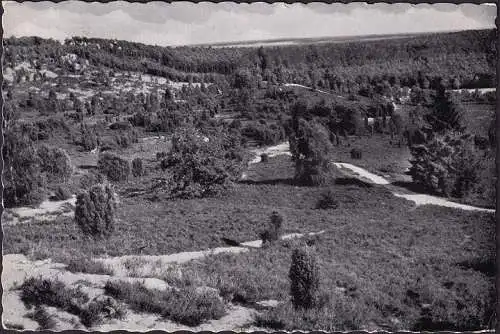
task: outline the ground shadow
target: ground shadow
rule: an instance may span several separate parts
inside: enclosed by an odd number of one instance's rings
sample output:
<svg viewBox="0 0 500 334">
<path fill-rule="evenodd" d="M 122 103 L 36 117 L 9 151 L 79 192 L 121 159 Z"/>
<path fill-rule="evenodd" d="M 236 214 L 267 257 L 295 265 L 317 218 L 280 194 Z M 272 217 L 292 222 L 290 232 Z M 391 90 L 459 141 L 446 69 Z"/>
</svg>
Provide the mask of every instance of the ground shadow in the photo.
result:
<svg viewBox="0 0 500 334">
<path fill-rule="evenodd" d="M 97 166 L 95 165 L 78 165 L 78 168 L 84 170 L 88 170 L 97 169 Z"/>
<path fill-rule="evenodd" d="M 373 184 L 372 184 L 356 178 L 342 177 L 340 178 L 336 178 L 334 183 L 337 185 L 352 185 L 365 188 L 369 188 L 373 187 Z"/>
<path fill-rule="evenodd" d="M 286 179 L 276 179 L 256 180 L 252 180 L 246 179 L 248 180 L 243 180 L 237 181 L 242 184 L 257 185 L 287 185 L 300 186 L 304 186 L 296 182 L 293 178 L 290 178 Z"/>
<path fill-rule="evenodd" d="M 492 277 L 496 276 L 497 268 L 496 260 L 492 258 L 477 258 L 473 259 L 467 260 L 457 263 L 458 266 L 465 269 L 472 269 L 476 271 L 480 272 L 487 276 Z"/>
<path fill-rule="evenodd" d="M 396 181 L 391 183 L 391 186 L 392 185 L 403 188 L 416 193 L 422 194 L 426 194 L 435 196 L 439 196 L 440 195 L 435 192 L 433 192 L 421 185 L 417 184 L 413 182 L 405 181 Z"/>
</svg>

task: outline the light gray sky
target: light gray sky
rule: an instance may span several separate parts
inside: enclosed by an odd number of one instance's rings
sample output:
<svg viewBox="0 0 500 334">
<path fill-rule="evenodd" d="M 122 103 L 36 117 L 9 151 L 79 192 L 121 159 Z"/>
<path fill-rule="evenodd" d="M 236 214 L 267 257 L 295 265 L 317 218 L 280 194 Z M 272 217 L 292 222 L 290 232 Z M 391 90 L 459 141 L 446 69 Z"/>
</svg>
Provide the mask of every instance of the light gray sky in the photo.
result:
<svg viewBox="0 0 500 334">
<path fill-rule="evenodd" d="M 261 3 L 239 4 L 228 2 L 216 4 L 207 2 L 196 4 L 185 2 L 168 3 L 154 2 L 142 4 L 119 1 L 106 4 L 74 1 L 67 1 L 57 4 L 50 2 L 21 2 L 3 1 L 4 11 L 3 21 L 5 36 L 37 36 L 62 40 L 72 36 L 79 36 L 113 38 L 159 45 L 175 45 L 284 38 L 293 38 L 422 32 L 494 28 L 497 9 L 496 5 L 448 4 L 431 5 L 427 4 L 412 5 L 408 4 L 367 4 L 363 3 L 337 4 L 312 3 L 308 4 Z"/>
</svg>

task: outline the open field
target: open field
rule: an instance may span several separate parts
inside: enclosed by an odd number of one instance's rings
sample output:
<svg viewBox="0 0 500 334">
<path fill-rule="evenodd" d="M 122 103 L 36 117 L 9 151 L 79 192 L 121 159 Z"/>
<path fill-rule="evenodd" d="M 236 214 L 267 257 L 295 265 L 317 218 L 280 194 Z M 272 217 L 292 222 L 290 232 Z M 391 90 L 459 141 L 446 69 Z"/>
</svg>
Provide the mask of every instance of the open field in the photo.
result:
<svg viewBox="0 0 500 334">
<path fill-rule="evenodd" d="M 115 39 L 68 37 L 64 42 L 36 37 L 14 37 L 4 40 L 4 181 L 2 301 L 4 326 L 11 329 L 52 330 L 279 331 L 401 331 L 474 331 L 494 328 L 497 324 L 495 289 L 495 168 L 494 104 L 497 98 L 486 87 L 478 94 L 457 91 L 496 85 L 494 29 L 445 33 L 372 35 L 359 37 L 296 38 L 177 47 L 165 47 Z"/>
<path fill-rule="evenodd" d="M 265 163 L 253 164 L 249 173 L 249 184 L 238 184 L 226 198 L 154 203 L 144 200 L 123 198 L 119 211 L 119 223 L 115 234 L 108 240 L 96 241 L 83 237 L 69 217 L 46 223 L 37 221 L 13 226 L 4 226 L 4 254 L 21 253 L 40 258 L 50 257 L 57 262 L 78 258 L 132 255 L 159 255 L 224 246 L 223 237 L 240 242 L 255 239 L 271 211 L 278 210 L 285 218 L 284 233 L 326 230 L 324 234 L 310 238 L 321 260 L 322 286 L 329 297 L 343 311 L 340 321 L 353 318 L 350 328 L 416 329 L 419 325 L 422 305 L 429 303 L 436 305 L 450 298 L 473 298 L 474 302 L 482 300 L 482 293 L 493 287 L 493 279 L 479 264 L 493 262 L 494 220 L 492 215 L 430 206 L 415 207 L 411 202 L 397 198 L 379 186 L 359 185 L 334 185 L 324 188 L 298 187 L 288 184 L 293 171 L 288 156 L 278 156 Z M 292 319 L 287 307 L 288 280 L 287 275 L 290 258 L 290 248 L 299 241 L 283 241 L 269 248 L 231 255 L 221 254 L 170 268 L 150 273 L 154 277 L 182 286 L 208 285 L 244 305 L 271 299 L 284 303 L 275 310 L 266 311 L 256 319 L 255 325 L 265 325 L 277 329 L 309 328 L 305 320 Z M 334 191 L 339 206 L 334 210 L 315 209 L 320 193 L 327 189 Z M 476 281 L 477 290 L 466 292 L 455 289 L 461 284 L 449 285 L 451 277 Z M 346 323 L 330 322 L 325 329 L 345 328 Z M 462 329 L 459 321 L 468 321 L 450 315 L 449 322 Z M 138 273 L 145 264 L 139 257 L 134 272 Z M 290 171 L 277 178 L 271 170 Z M 414 276 L 426 278 L 414 287 Z M 425 299 L 408 298 L 409 291 Z M 181 272 L 182 280 L 175 279 L 174 272 Z M 424 293 L 424 287 L 433 289 Z M 118 242 L 124 247 L 115 247 Z"/>
</svg>

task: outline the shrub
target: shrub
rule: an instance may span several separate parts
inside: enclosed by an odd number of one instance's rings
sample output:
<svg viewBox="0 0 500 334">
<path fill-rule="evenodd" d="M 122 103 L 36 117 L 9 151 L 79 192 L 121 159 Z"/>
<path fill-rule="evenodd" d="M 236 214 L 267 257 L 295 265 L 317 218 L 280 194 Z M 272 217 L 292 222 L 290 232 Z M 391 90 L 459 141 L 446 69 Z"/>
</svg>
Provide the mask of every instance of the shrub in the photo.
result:
<svg viewBox="0 0 500 334">
<path fill-rule="evenodd" d="M 463 135 L 455 133 L 451 133 L 445 136 L 437 135 L 431 140 L 425 144 L 419 145 L 414 145 L 411 149 L 412 158 L 411 162 L 410 174 L 415 182 L 434 192 L 447 196 L 452 195 L 458 197 L 464 197 L 478 181 L 478 174 L 480 170 L 481 161 L 484 159 L 484 154 L 479 152 L 470 136 Z"/>
<path fill-rule="evenodd" d="M 123 305 L 119 304 L 112 298 L 105 296 L 99 296 L 92 300 L 86 307 L 82 308 L 80 314 L 80 318 L 83 325 L 90 327 L 102 323 L 104 319 L 123 319 L 126 313 L 126 309 Z"/>
<path fill-rule="evenodd" d="M 329 189 L 321 194 L 316 207 L 319 209 L 334 209 L 338 208 L 339 204 L 339 202 L 336 198 L 335 193 L 331 190 Z"/>
<path fill-rule="evenodd" d="M 46 145 L 42 145 L 38 148 L 37 152 L 40 159 L 40 163 L 42 170 L 42 172 L 46 172 L 51 180 L 62 182 L 67 182 L 71 176 L 73 169 L 70 158 L 66 151 L 60 148 L 53 148 Z"/>
<path fill-rule="evenodd" d="M 135 129 L 130 131 L 125 131 L 116 136 L 115 137 L 115 143 L 119 146 L 123 148 L 126 148 L 130 146 L 134 143 L 138 143 L 139 140 L 137 131 Z"/>
<path fill-rule="evenodd" d="M 142 159 L 138 158 L 135 158 L 132 162 L 132 173 L 134 177 L 139 177 L 143 175 L 144 173 Z"/>
<path fill-rule="evenodd" d="M 105 286 L 105 293 L 125 302 L 130 305 L 133 310 L 140 312 L 156 313 L 160 314 L 164 317 L 189 326 L 196 326 L 207 320 L 221 318 L 225 313 L 224 303 L 212 288 L 200 291 L 193 288 L 185 288 L 177 290 L 169 289 L 164 291 L 152 290 L 148 289 L 143 285 L 139 283 L 117 282 L 108 281 Z"/>
<path fill-rule="evenodd" d="M 67 288 L 63 282 L 55 279 L 44 279 L 31 277 L 23 282 L 20 288 L 21 289 L 20 298 L 28 307 L 40 305 L 46 305 L 60 308 L 71 313 L 75 313 L 81 305 L 85 304 L 89 300 L 88 296 L 79 289 L 71 288 Z"/>
<path fill-rule="evenodd" d="M 45 305 L 59 308 L 65 311 L 79 316 L 81 321 L 85 326 L 89 327 L 100 322 L 105 318 L 122 318 L 125 313 L 125 309 L 110 297 L 97 297 L 88 303 L 89 299 L 88 295 L 83 292 L 78 288 L 69 288 L 62 282 L 57 280 L 37 278 L 30 278 L 23 283 L 21 287 L 21 300 L 29 307 L 36 306 L 33 316 L 43 327 L 50 325 L 50 317 L 40 305 Z"/>
<path fill-rule="evenodd" d="M 231 184 L 235 180 L 239 178 L 241 170 L 244 166 L 244 161 L 245 157 L 241 155 L 241 149 L 238 142 L 231 141 L 231 138 L 224 133 L 219 133 L 215 135 L 204 136 L 196 130 L 191 128 L 185 128 L 173 135 L 172 142 L 172 150 L 162 162 L 162 168 L 169 169 L 172 174 L 172 185 L 170 191 L 172 196 L 186 198 L 205 197 L 218 195 L 225 191 Z"/>
<path fill-rule="evenodd" d="M 116 122 L 111 124 L 109 127 L 112 130 L 128 130 L 132 128 L 132 126 L 129 122 L 125 121 L 119 121 L 121 122 Z"/>
<path fill-rule="evenodd" d="M 330 157 L 333 147 L 329 139 L 328 131 L 321 125 L 313 121 L 309 122 L 303 119 L 295 119 L 292 123 L 292 133 L 290 137 L 290 147 L 295 164 L 295 178 L 300 184 L 309 185 L 318 185 L 325 184 L 328 180 L 331 171 L 330 166 Z"/>
<path fill-rule="evenodd" d="M 104 153 L 99 157 L 98 164 L 98 168 L 101 173 L 107 176 L 109 180 L 118 182 L 119 181 L 123 181 L 127 179 L 130 173 L 130 166 L 129 161 L 125 159 L 110 153 Z"/>
<path fill-rule="evenodd" d="M 39 324 L 39 329 L 44 330 L 46 330 L 51 329 L 55 327 L 57 323 L 53 316 L 48 313 L 46 309 L 43 306 L 37 305 L 32 313 L 29 314 L 30 319 L 31 318 Z"/>
<path fill-rule="evenodd" d="M 463 117 L 464 109 L 459 100 L 451 94 L 443 92 L 445 90 L 440 90 L 437 94 L 434 102 L 434 106 L 430 113 L 425 116 L 427 122 L 432 128 L 433 132 L 442 134 L 446 131 L 462 131 L 464 128 L 462 124 L 463 122 Z"/>
<path fill-rule="evenodd" d="M 58 186 L 55 192 L 54 199 L 60 201 L 66 200 L 72 197 L 72 194 L 70 190 L 64 185 L 59 185 L 61 186 Z"/>
<path fill-rule="evenodd" d="M 295 308 L 310 309 L 317 305 L 319 294 L 319 286 L 320 282 L 319 273 L 319 267 L 316 259 L 310 248 L 306 247 L 301 249 L 295 249 L 292 255 L 292 261 L 289 273 L 289 277 L 291 282 L 291 291 L 292 302 Z"/>
<path fill-rule="evenodd" d="M 273 211 L 271 215 L 269 225 L 267 229 L 260 234 L 263 244 L 271 243 L 276 241 L 279 240 L 279 237 L 281 233 L 283 221 L 283 217 L 276 211 Z"/>
<path fill-rule="evenodd" d="M 269 158 L 268 154 L 264 153 L 263 152 L 260 156 L 261 158 L 261 162 L 268 162 Z"/>
<path fill-rule="evenodd" d="M 94 186 L 87 192 L 80 193 L 77 197 L 75 212 L 75 221 L 84 233 L 96 237 L 108 236 L 113 232 L 115 223 L 115 213 L 117 202 L 113 189 L 108 185 L 99 184 Z"/>
<path fill-rule="evenodd" d="M 157 152 L 156 155 L 156 159 L 158 160 L 162 160 L 167 157 L 167 153 L 165 152 Z"/>
<path fill-rule="evenodd" d="M 479 135 L 475 135 L 474 138 L 474 144 L 480 149 L 485 150 L 490 147 L 490 142 L 488 138 L 484 136 Z"/>
<path fill-rule="evenodd" d="M 357 148 L 353 148 L 350 152 L 350 155 L 352 159 L 361 159 L 362 157 L 362 152 L 361 150 Z"/>
<path fill-rule="evenodd" d="M 84 190 L 86 190 L 90 189 L 93 185 L 104 183 L 106 180 L 106 176 L 94 170 L 92 170 L 86 174 L 82 176 L 79 183 L 80 183 L 80 187 Z"/>
<path fill-rule="evenodd" d="M 100 140 L 95 129 L 90 128 L 86 126 L 82 126 L 81 131 L 80 139 L 76 142 L 81 146 L 82 146 L 85 151 L 90 151 L 94 149 L 99 145 L 100 141 Z"/>
<path fill-rule="evenodd" d="M 3 180 L 4 184 L 4 205 L 8 207 L 20 205 L 36 205 L 42 202 L 45 197 L 46 177 L 41 168 L 40 164 L 40 160 L 33 142 L 28 136 L 22 133 L 18 133 L 19 129 L 12 128 L 4 132 L 5 139 L 2 151 L 4 162 Z"/>
</svg>

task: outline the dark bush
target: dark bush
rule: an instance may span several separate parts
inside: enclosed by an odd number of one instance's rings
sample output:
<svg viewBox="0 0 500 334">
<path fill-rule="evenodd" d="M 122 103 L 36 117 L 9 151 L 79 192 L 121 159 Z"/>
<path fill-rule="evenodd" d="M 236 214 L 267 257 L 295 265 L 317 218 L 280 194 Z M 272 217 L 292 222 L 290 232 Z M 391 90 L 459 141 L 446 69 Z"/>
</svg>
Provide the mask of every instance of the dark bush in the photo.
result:
<svg viewBox="0 0 500 334">
<path fill-rule="evenodd" d="M 111 124 L 109 127 L 112 130 L 128 130 L 132 128 L 132 125 L 127 121 L 119 121 L 121 122 L 116 122 Z"/>
<path fill-rule="evenodd" d="M 106 176 L 94 170 L 90 170 L 90 172 L 82 176 L 79 183 L 80 183 L 80 187 L 85 190 L 89 189 L 93 186 L 97 184 L 104 183 L 106 180 Z"/>
<path fill-rule="evenodd" d="M 475 135 L 474 138 L 474 144 L 480 149 L 484 150 L 490 147 L 490 142 L 488 138 L 484 136 L 479 135 Z"/>
<path fill-rule="evenodd" d="M 334 209 L 338 208 L 339 204 L 338 200 L 336 198 L 335 193 L 331 190 L 329 189 L 321 194 L 316 207 L 319 209 Z"/>
<path fill-rule="evenodd" d="M 162 160 L 167 157 L 167 153 L 165 152 L 157 152 L 156 155 L 156 159 L 158 160 Z"/>
<path fill-rule="evenodd" d="M 127 179 L 130 173 L 130 165 L 129 161 L 125 159 L 110 153 L 104 153 L 99 157 L 98 164 L 98 168 L 101 173 L 107 176 L 109 180 L 118 182 L 119 181 L 123 181 Z"/>
<path fill-rule="evenodd" d="M 37 305 L 34 311 L 28 315 L 31 318 L 39 324 L 39 329 L 44 330 L 49 330 L 54 328 L 57 324 L 56 320 L 55 320 L 54 316 L 50 315 L 47 311 L 43 306 Z"/>
<path fill-rule="evenodd" d="M 4 170 L 3 173 L 4 190 L 3 195 L 4 205 L 7 207 L 22 205 L 36 205 L 40 203 L 45 199 L 46 191 L 46 177 L 41 168 L 40 158 L 34 144 L 28 136 L 22 133 L 17 132 L 18 129 L 8 129 L 4 135 L 5 140 L 3 147 Z"/>
<path fill-rule="evenodd" d="M 327 183 L 331 174 L 332 170 L 330 166 L 330 157 L 333 147 L 329 139 L 328 131 L 320 124 L 313 122 L 309 122 L 300 118 L 295 118 L 292 124 L 292 133 L 289 139 L 291 152 L 295 163 L 295 180 L 301 184 L 310 186 L 319 185 Z"/>
<path fill-rule="evenodd" d="M 357 148 L 353 148 L 350 152 L 350 155 L 352 159 L 362 159 L 362 152 L 361 150 Z"/>
<path fill-rule="evenodd" d="M 318 304 L 320 279 L 319 274 L 319 267 L 315 256 L 309 247 L 299 249 L 295 249 L 292 255 L 292 261 L 289 273 L 291 284 L 290 290 L 293 304 L 296 309 L 309 309 L 314 307 Z"/>
<path fill-rule="evenodd" d="M 143 175 L 144 174 L 143 163 L 141 158 L 136 158 L 132 160 L 132 173 L 134 177 L 139 177 Z"/>
<path fill-rule="evenodd" d="M 107 237 L 114 231 L 115 219 L 115 213 L 117 204 L 117 200 L 113 189 L 108 185 L 104 185 L 95 185 L 88 191 L 78 194 L 76 203 L 75 214 L 75 220 L 77 224 L 84 233 L 96 237 Z"/>
<path fill-rule="evenodd" d="M 126 312 L 126 308 L 122 305 L 117 303 L 113 298 L 105 296 L 99 296 L 90 302 L 86 307 L 82 308 L 79 316 L 82 324 L 88 327 L 94 326 L 101 323 L 106 319 L 124 319 Z"/>
<path fill-rule="evenodd" d="M 196 326 L 208 320 L 221 318 L 225 313 L 224 303 L 213 289 L 202 290 L 198 290 L 191 287 L 178 290 L 168 289 L 164 291 L 152 290 L 148 289 L 143 285 L 139 283 L 132 284 L 127 282 L 114 282 L 108 281 L 105 286 L 105 293 L 130 305 L 132 309 L 138 312 L 158 313 L 164 317 L 188 326 Z"/>
<path fill-rule="evenodd" d="M 59 201 L 66 200 L 72 197 L 72 194 L 70 190 L 65 185 L 61 185 L 57 187 L 57 188 L 54 195 L 54 199 Z"/>
<path fill-rule="evenodd" d="M 42 145 L 38 148 L 37 152 L 40 159 L 40 165 L 43 172 L 47 173 L 49 180 L 53 181 L 62 182 L 67 182 L 72 175 L 73 169 L 70 158 L 66 151 L 60 148 L 53 148 L 46 145 Z"/>
<path fill-rule="evenodd" d="M 123 148 L 125 148 L 129 147 L 134 143 L 138 143 L 139 140 L 137 130 L 133 129 L 134 130 L 124 131 L 115 137 L 115 143 L 119 146 Z"/>
<path fill-rule="evenodd" d="M 95 129 L 90 128 L 86 126 L 82 126 L 80 138 L 77 143 L 77 144 L 81 145 L 85 151 L 90 151 L 94 149 L 99 145 L 100 141 L 100 140 Z"/>
<path fill-rule="evenodd" d="M 447 196 L 464 197 L 474 186 L 479 180 L 478 174 L 482 169 L 480 166 L 485 158 L 484 154 L 478 151 L 470 137 L 457 133 L 451 133 L 447 135 L 437 135 L 430 141 L 425 144 L 412 146 L 411 150 L 412 158 L 410 172 L 414 182 L 434 192 Z"/>
<path fill-rule="evenodd" d="M 57 307 L 69 312 L 73 313 L 89 300 L 88 296 L 79 289 L 67 288 L 65 284 L 58 280 L 37 278 L 31 277 L 23 282 L 20 288 L 21 290 L 20 296 L 22 301 L 29 307 L 33 306 L 42 305 Z"/>
<path fill-rule="evenodd" d="M 172 176 L 172 180 L 170 192 L 173 196 L 187 198 L 214 196 L 218 195 L 227 190 L 234 180 L 238 179 L 245 164 L 244 161 L 245 157 L 241 154 L 242 150 L 237 141 L 233 141 L 223 133 L 206 136 L 191 128 L 186 128 L 175 133 L 172 139 L 172 150 L 162 162 L 162 167 L 169 170 Z"/>
<path fill-rule="evenodd" d="M 275 211 L 271 214 L 270 221 L 268 224 L 269 226 L 260 234 L 261 240 L 262 238 L 263 245 L 277 241 L 279 238 L 282 230 L 283 218 L 277 211 Z"/>
<path fill-rule="evenodd" d="M 268 154 L 264 153 L 260 155 L 261 159 L 261 162 L 268 162 L 269 158 Z"/>
</svg>

